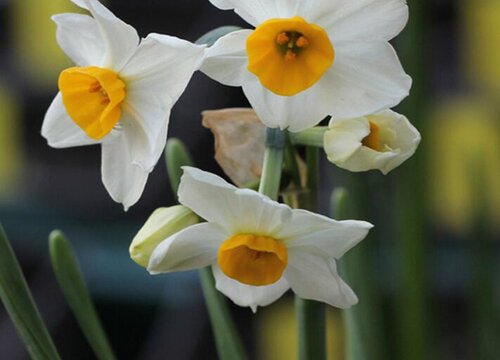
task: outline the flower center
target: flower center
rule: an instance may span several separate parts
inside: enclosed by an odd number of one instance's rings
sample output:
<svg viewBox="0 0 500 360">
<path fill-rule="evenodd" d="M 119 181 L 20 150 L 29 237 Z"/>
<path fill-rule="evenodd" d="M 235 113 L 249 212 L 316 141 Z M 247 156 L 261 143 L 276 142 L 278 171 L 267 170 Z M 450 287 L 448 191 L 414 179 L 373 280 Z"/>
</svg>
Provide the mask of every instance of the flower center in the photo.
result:
<svg viewBox="0 0 500 360">
<path fill-rule="evenodd" d="M 102 68 L 90 66 L 91 67 L 73 67 L 65 70 L 60 74 L 58 84 L 61 92 L 64 105 L 69 116 L 88 136 L 96 140 L 100 139 L 107 135 L 114 127 L 118 122 L 121 116 L 121 105 L 126 95 L 125 84 L 114 71 Z"/>
<path fill-rule="evenodd" d="M 325 30 L 317 25 L 308 23 L 300 17 L 296 17 L 284 19 L 270 19 L 259 25 L 247 39 L 246 47 L 249 63 L 247 69 L 258 77 L 262 85 L 277 95 L 292 96 L 314 85 L 323 75 L 333 63 L 335 55 L 333 46 Z"/>
<path fill-rule="evenodd" d="M 281 241 L 268 237 L 250 234 L 238 234 L 224 241 L 220 247 L 218 253 L 218 264 L 222 271 L 229 277 L 245 284 L 257 286 L 273 284 L 280 279 L 287 265 L 288 257 L 287 250 Z"/>
<path fill-rule="evenodd" d="M 363 145 L 372 149 L 376 151 L 381 151 L 382 147 L 382 145 L 380 139 L 380 128 L 374 122 L 370 121 L 369 122 L 370 128 L 370 132 L 366 137 L 362 139 L 362 143 Z"/>
</svg>

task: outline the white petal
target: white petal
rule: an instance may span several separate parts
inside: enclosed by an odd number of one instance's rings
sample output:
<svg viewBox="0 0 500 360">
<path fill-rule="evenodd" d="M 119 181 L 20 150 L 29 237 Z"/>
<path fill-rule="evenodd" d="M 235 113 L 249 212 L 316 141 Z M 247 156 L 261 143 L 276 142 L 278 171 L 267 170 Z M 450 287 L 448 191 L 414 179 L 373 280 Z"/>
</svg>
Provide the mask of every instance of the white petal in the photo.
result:
<svg viewBox="0 0 500 360">
<path fill-rule="evenodd" d="M 309 5 L 309 1 L 303 1 L 304 5 L 300 11 L 308 12 L 311 21 L 321 26 L 329 33 L 334 43 L 334 47 L 336 41 L 359 41 L 382 40 L 388 41 L 400 33 L 408 21 L 408 8 L 405 0 L 359 0 L 355 1 L 351 0 L 319 0 L 315 6 Z"/>
<path fill-rule="evenodd" d="M 290 287 L 288 283 L 284 277 L 275 283 L 270 285 L 262 286 L 254 286 L 243 284 L 226 276 L 221 270 L 217 264 L 213 264 L 212 268 L 216 283 L 216 288 L 221 292 L 228 297 L 237 305 L 245 307 L 249 306 L 255 314 L 258 306 L 266 306 L 272 303 L 281 297 Z"/>
<path fill-rule="evenodd" d="M 352 220 L 337 221 L 322 215 L 299 209 L 293 211 L 293 215 L 290 221 L 285 224 L 282 231 L 278 234 L 278 238 L 284 241 L 288 249 L 299 247 L 307 247 L 312 251 L 332 257 L 337 259 L 343 256 L 346 252 L 365 238 L 369 230 L 374 226 L 368 222 Z"/>
<path fill-rule="evenodd" d="M 135 132 L 134 138 L 132 141 L 131 161 L 148 172 L 152 171 L 162 153 L 166 143 L 170 111 L 170 107 L 165 106 L 165 99 L 159 99 L 157 94 L 153 95 L 141 92 L 129 92 L 127 95 L 127 103 L 122 104 L 122 117 L 119 124 L 126 123 L 128 127 L 132 127 Z"/>
<path fill-rule="evenodd" d="M 99 144 L 100 142 L 89 138 L 82 129 L 75 124 L 67 114 L 63 103 L 61 94 L 59 92 L 51 104 L 45 116 L 42 126 L 41 133 L 51 147 L 58 148 L 64 148 L 78 146 Z"/>
<path fill-rule="evenodd" d="M 77 5 L 87 10 L 91 13 L 95 20 L 102 39 L 105 45 L 106 52 L 101 67 L 110 68 L 119 72 L 135 51 L 139 43 L 139 37 L 135 29 L 118 18 L 97 0 L 71 0 Z"/>
<path fill-rule="evenodd" d="M 336 119 L 330 123 L 330 128 L 325 134 L 325 151 L 330 161 L 340 167 L 355 172 L 377 169 L 386 174 L 412 156 L 418 146 L 421 138 L 419 133 L 410 123 L 407 118 L 390 110 L 387 110 L 380 113 L 361 118 L 351 119 Z M 364 123 L 366 128 L 368 128 L 368 121 L 374 122 L 378 126 L 380 139 L 382 150 L 378 151 L 364 146 L 358 146 L 354 152 L 342 154 L 339 149 L 347 147 L 348 142 L 354 147 L 355 144 L 361 145 L 361 141 L 365 135 L 354 131 L 359 127 L 358 123 Z"/>
<path fill-rule="evenodd" d="M 330 161 L 334 163 L 343 162 L 351 156 L 362 147 L 362 141 L 370 132 L 370 127 L 368 119 L 365 117 L 360 117 L 362 118 L 349 119 L 349 121 L 342 120 L 340 121 L 332 119 L 330 122 L 330 129 L 325 132 L 324 137 L 324 149 Z"/>
<path fill-rule="evenodd" d="M 247 71 L 248 60 L 246 50 L 246 40 L 253 30 L 240 30 L 228 34 L 218 39 L 211 47 L 207 49 L 206 58 L 202 65 L 201 70 L 207 75 L 223 84 L 230 86 L 241 86 Z"/>
<path fill-rule="evenodd" d="M 204 58 L 205 46 L 196 45 L 184 40 L 171 36 L 156 34 L 149 34 L 141 43 L 132 57 L 124 67 L 120 75 L 126 82 L 128 91 L 136 91 L 149 92 L 150 94 L 159 93 L 164 97 L 171 98 L 166 102 L 169 106 L 173 100 L 174 104 L 185 89 L 194 72 L 198 69 Z"/>
<path fill-rule="evenodd" d="M 153 252 L 150 259 L 148 270 L 151 274 L 155 274 L 167 272 L 182 271 L 202 268 L 212 264 L 216 261 L 218 249 L 221 243 L 226 239 L 227 235 L 216 225 L 207 223 L 201 223 L 189 227 L 171 236 L 162 242 Z"/>
<path fill-rule="evenodd" d="M 60 14 L 52 17 L 52 19 L 57 25 L 56 37 L 59 45 L 69 58 L 70 57 L 77 66 L 87 66 L 91 65 L 98 66 L 102 66 L 105 54 L 105 46 L 95 20 L 91 16 L 76 14 Z"/>
<path fill-rule="evenodd" d="M 341 118 L 352 118 L 378 112 L 396 105 L 408 95 L 411 84 L 411 79 L 404 71 L 394 50 L 388 42 L 350 42 L 340 44 L 337 48 L 336 58 L 332 66 L 318 83 L 319 91 L 329 95 L 330 103 L 330 115 Z"/>
<path fill-rule="evenodd" d="M 140 158 L 146 158 L 150 155 L 144 152 L 146 141 L 144 135 L 140 135 L 141 129 L 137 126 L 125 115 L 120 119 L 119 128 L 106 136 L 102 146 L 102 160 L 101 167 L 103 183 L 113 200 L 123 204 L 125 211 L 131 206 L 137 202 L 142 194 L 150 171 L 150 169 L 145 169 L 133 159 Z"/>
<path fill-rule="evenodd" d="M 392 123 L 392 129 L 397 135 L 394 143 L 390 144 L 391 147 L 398 148 L 400 152 L 398 157 L 391 160 L 382 170 L 383 173 L 387 173 L 405 161 L 414 154 L 421 140 L 421 136 L 417 129 L 412 125 L 406 117 L 388 109 L 387 111 L 380 113 L 378 117 L 382 118 L 391 119 Z"/>
<path fill-rule="evenodd" d="M 127 96 L 123 107 L 124 111 L 134 119 L 134 124 L 140 128 L 140 134 L 144 135 L 141 152 L 148 155 L 139 157 L 139 152 L 135 151 L 133 161 L 148 171 L 151 171 L 161 155 L 165 146 L 171 109 L 186 87 L 194 72 L 199 66 L 203 58 L 204 47 L 195 45 L 183 40 L 168 36 L 150 34 L 140 45 L 136 52 L 124 68 L 120 75 L 127 84 Z"/>
<path fill-rule="evenodd" d="M 189 167 L 184 167 L 184 174 L 181 179 L 178 194 L 180 203 L 188 207 L 200 216 L 210 222 L 216 223 L 232 234 L 245 233 L 256 233 L 274 236 L 281 228 L 284 222 L 291 217 L 291 209 L 286 205 L 278 203 L 254 191 L 246 189 L 239 189 L 229 184 L 221 178 L 213 174 Z"/>
<path fill-rule="evenodd" d="M 305 299 L 309 299 L 324 302 L 332 306 L 343 308 L 348 308 L 357 303 L 358 299 L 354 293 L 350 288 L 340 277 L 337 272 L 335 261 L 303 251 L 301 248 L 290 249 L 288 256 L 288 265 L 284 275 L 294 292 L 299 296 Z"/>
<path fill-rule="evenodd" d="M 247 72 L 243 86 L 243 90 L 250 103 L 263 123 L 267 126 L 273 128 L 287 129 L 293 132 L 298 132 L 314 126 L 330 114 L 332 101 L 329 93 L 316 85 L 294 96 L 279 96 L 264 88 L 256 76 Z"/>
<path fill-rule="evenodd" d="M 232 9 L 246 21 L 255 26 L 262 22 L 272 18 L 288 18 L 294 16 L 299 2 L 298 0 L 217 0 L 210 0 L 215 6 L 221 9 L 226 10 Z"/>
<path fill-rule="evenodd" d="M 384 138 L 384 136 L 388 136 L 383 131 L 381 140 L 385 143 L 387 147 L 391 148 L 394 155 L 382 164 L 377 167 L 379 169 L 385 174 L 401 164 L 414 154 L 420 142 L 421 138 L 420 134 L 416 128 L 412 125 L 406 117 L 391 110 L 387 110 L 370 117 L 381 129 L 388 129 L 384 131 L 390 134 L 390 138 Z"/>
</svg>

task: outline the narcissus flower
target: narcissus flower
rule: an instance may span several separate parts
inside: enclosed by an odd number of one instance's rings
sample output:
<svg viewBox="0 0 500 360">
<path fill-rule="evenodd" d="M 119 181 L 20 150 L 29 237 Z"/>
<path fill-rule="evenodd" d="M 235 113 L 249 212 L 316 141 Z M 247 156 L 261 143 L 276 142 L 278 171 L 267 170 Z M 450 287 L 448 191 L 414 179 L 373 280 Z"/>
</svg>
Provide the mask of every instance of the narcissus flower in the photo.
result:
<svg viewBox="0 0 500 360">
<path fill-rule="evenodd" d="M 47 140 L 50 146 L 58 148 L 97 144 L 102 144 L 102 181 L 114 200 L 123 204 L 126 210 L 140 198 L 148 176 L 157 162 L 165 146 L 170 110 L 185 89 L 194 71 L 198 69 L 203 57 L 205 48 L 171 36 L 151 34 L 141 41 L 136 30 L 116 17 L 97 0 L 71 0 L 77 5 L 89 11 L 92 16 L 71 13 L 55 15 L 53 19 L 57 25 L 57 41 L 65 53 L 75 62 L 76 66 L 63 71 L 58 79 L 59 92 L 47 111 L 42 128 L 42 134 Z"/>
<path fill-rule="evenodd" d="M 328 115 L 344 118 L 361 116 L 377 112 L 396 105 L 408 94 L 412 79 L 403 70 L 394 50 L 388 42 L 402 30 L 408 20 L 408 10 L 404 0 L 251 0 L 209 0 L 220 9 L 232 9 L 256 29 L 236 31 L 221 38 L 207 51 L 207 58 L 201 70 L 217 81 L 230 86 L 241 86 L 248 99 L 260 118 L 268 127 L 286 129 L 296 132 L 312 127 Z"/>
<path fill-rule="evenodd" d="M 331 162 L 342 168 L 356 172 L 377 169 L 386 174 L 413 155 L 421 139 L 420 135 L 416 128 L 410 123 L 406 117 L 391 110 L 386 110 L 377 114 L 368 116 L 350 119 L 332 119 L 327 130 L 324 135 L 324 148 L 328 158 Z"/>
<path fill-rule="evenodd" d="M 153 274 L 196 269 L 211 265 L 216 282 L 216 288 L 240 306 L 250 306 L 255 312 L 258 306 L 265 306 L 275 301 L 290 288 L 301 297 L 321 301 L 337 307 L 348 308 L 357 302 L 357 297 L 337 273 L 335 261 L 365 237 L 372 225 L 366 222 L 350 220 L 338 221 L 304 210 L 294 210 L 252 190 L 236 188 L 217 176 L 194 168 L 185 167 L 178 194 L 180 202 L 208 221 L 191 226 L 166 239 L 152 253 L 148 269 Z"/>
</svg>

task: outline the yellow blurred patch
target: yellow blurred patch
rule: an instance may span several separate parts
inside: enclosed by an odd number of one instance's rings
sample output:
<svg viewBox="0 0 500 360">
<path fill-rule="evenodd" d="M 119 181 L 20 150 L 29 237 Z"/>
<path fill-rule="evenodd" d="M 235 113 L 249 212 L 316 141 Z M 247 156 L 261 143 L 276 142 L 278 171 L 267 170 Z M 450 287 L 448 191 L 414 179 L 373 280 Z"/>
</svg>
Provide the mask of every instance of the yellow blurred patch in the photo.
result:
<svg viewBox="0 0 500 360">
<path fill-rule="evenodd" d="M 284 298 L 268 307 L 260 308 L 258 312 L 257 327 L 257 358 L 263 360 L 292 360 L 297 359 L 297 327 L 294 304 L 291 298 Z M 344 341 L 345 337 L 341 321 L 341 310 L 327 306 L 327 358 L 331 360 L 345 360 L 345 355 Z"/>
<path fill-rule="evenodd" d="M 14 188 L 18 181 L 22 167 L 21 134 L 21 127 L 19 106 L 14 95 L 8 91 L 8 87 L 0 83 L 0 154 L 2 154 L 0 157 L 0 198 L 5 198 L 12 196 Z"/>
<path fill-rule="evenodd" d="M 500 1 L 496 0 L 479 0 L 475 1 L 462 1 L 462 12 L 464 19 L 463 35 L 465 39 L 465 43 L 463 55 L 467 69 L 468 74 L 471 82 L 487 90 L 500 90 Z"/>
<path fill-rule="evenodd" d="M 51 20 L 51 16 L 59 13 L 72 12 L 83 12 L 68 0 L 52 0 L 48 1 L 32 0 L 12 1 L 12 13 L 11 22 L 13 37 L 13 42 L 17 59 L 24 73 L 38 86 L 55 86 L 59 74 L 62 69 L 72 65 L 71 60 L 68 59 L 56 43 L 56 24 Z"/>
<path fill-rule="evenodd" d="M 486 103 L 472 99 L 457 100 L 441 103 L 434 111 L 429 122 L 426 141 L 428 149 L 430 170 L 427 176 L 430 186 L 430 209 L 442 224 L 461 233 L 469 230 L 474 220 L 474 201 L 483 191 L 487 198 L 487 213 L 491 216 L 490 223 L 500 229 L 498 218 L 500 210 L 500 124 L 494 108 Z M 479 179 L 484 182 L 481 190 L 475 184 Z"/>
</svg>

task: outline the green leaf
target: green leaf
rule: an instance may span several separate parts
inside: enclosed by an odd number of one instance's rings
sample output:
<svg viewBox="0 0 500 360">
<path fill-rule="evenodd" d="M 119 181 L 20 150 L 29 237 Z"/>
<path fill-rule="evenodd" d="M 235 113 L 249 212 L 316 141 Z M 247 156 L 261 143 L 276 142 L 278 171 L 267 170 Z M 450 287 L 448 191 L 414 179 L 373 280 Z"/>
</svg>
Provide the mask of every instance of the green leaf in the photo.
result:
<svg viewBox="0 0 500 360">
<path fill-rule="evenodd" d="M 183 172 L 181 166 L 193 166 L 193 162 L 189 153 L 186 147 L 182 141 L 176 138 L 170 138 L 167 142 L 165 150 L 165 157 L 168 176 L 172 190 L 176 195 L 179 186 L 181 177 Z"/>
<path fill-rule="evenodd" d="M 195 43 L 200 45 L 205 44 L 209 46 L 211 46 L 220 38 L 232 32 L 239 30 L 243 29 L 242 28 L 238 26 L 223 26 L 214 29 L 208 32 L 199 38 Z"/>
<path fill-rule="evenodd" d="M 246 359 L 244 349 L 229 312 L 225 298 L 221 293 L 216 290 L 213 276 L 211 268 L 208 267 L 200 270 L 200 277 L 203 291 L 215 339 L 219 357 L 222 360 L 241 360 Z"/>
<path fill-rule="evenodd" d="M 62 232 L 55 230 L 50 234 L 49 241 L 50 252 L 53 269 L 69 306 L 73 312 L 85 336 L 98 359 L 115 359 L 107 338 L 90 297 L 81 272 L 79 266 L 69 243 Z"/>
<path fill-rule="evenodd" d="M 0 224 L 0 297 L 21 338 L 24 342 L 32 358 L 36 360 L 40 359 L 53 360 L 60 359 L 58 352 L 45 326 L 33 299 L 14 253 L 3 229 Z"/>
</svg>

